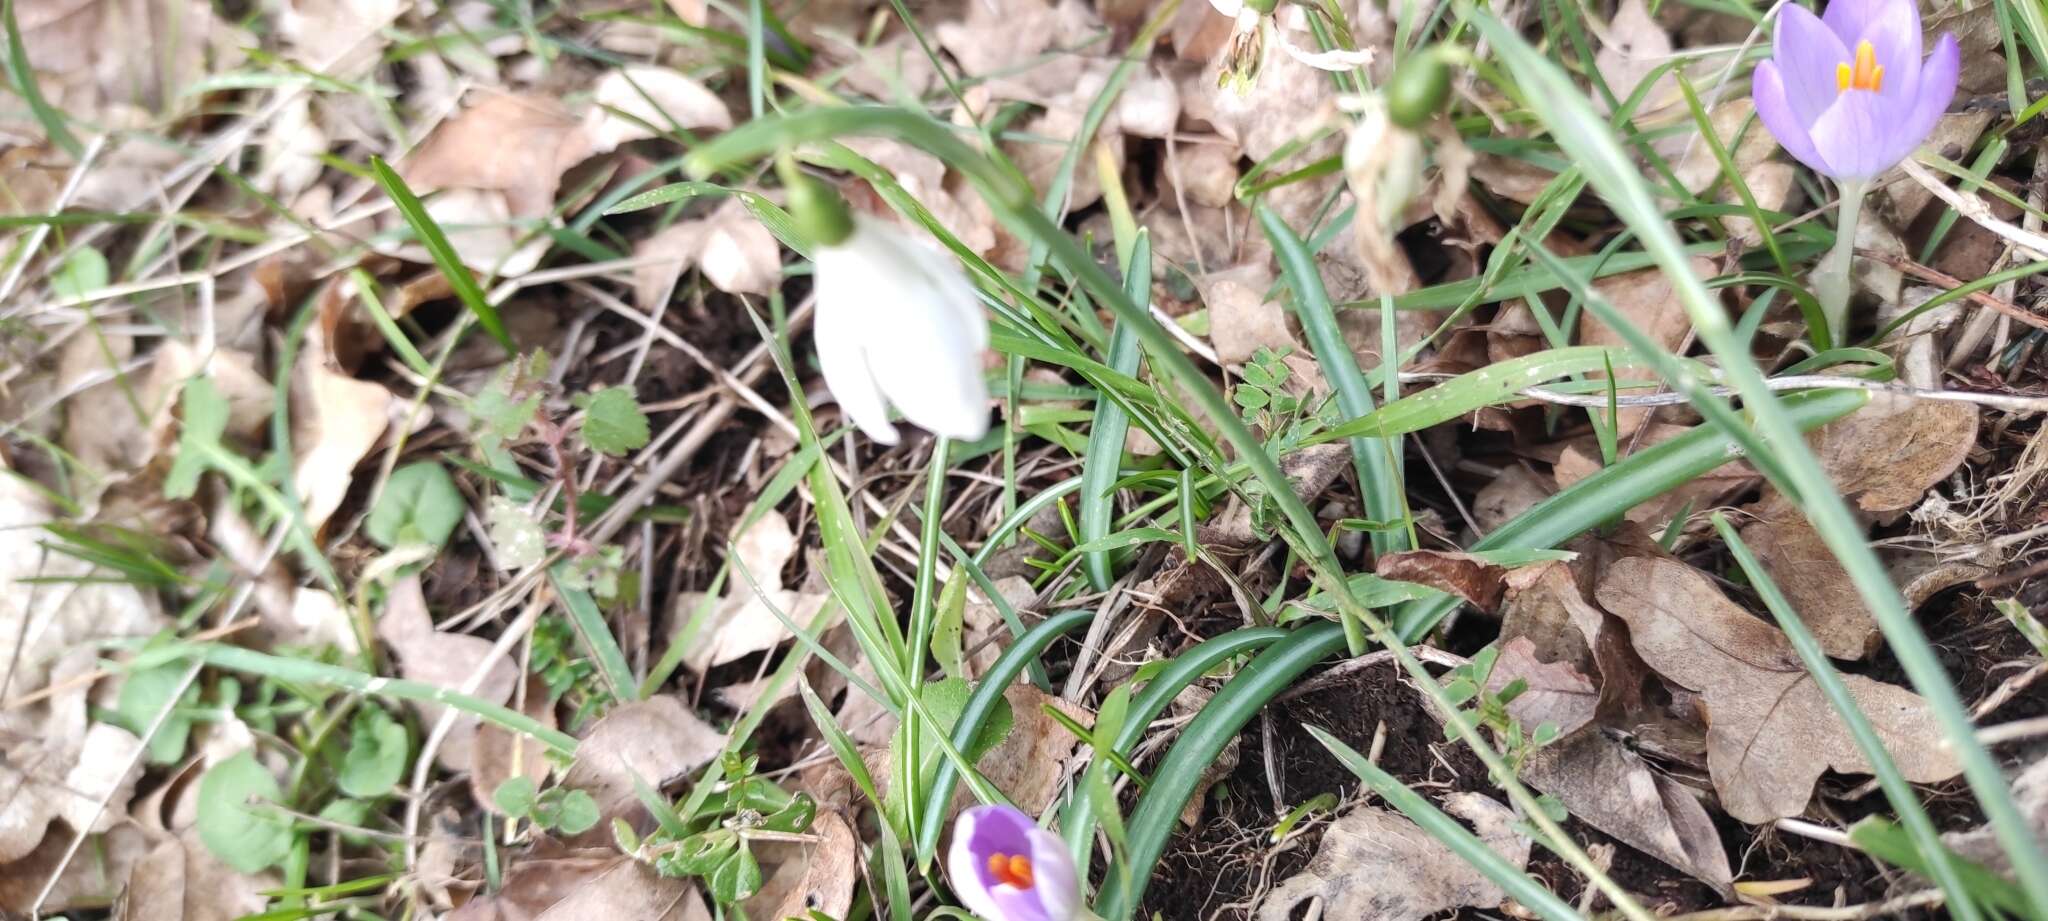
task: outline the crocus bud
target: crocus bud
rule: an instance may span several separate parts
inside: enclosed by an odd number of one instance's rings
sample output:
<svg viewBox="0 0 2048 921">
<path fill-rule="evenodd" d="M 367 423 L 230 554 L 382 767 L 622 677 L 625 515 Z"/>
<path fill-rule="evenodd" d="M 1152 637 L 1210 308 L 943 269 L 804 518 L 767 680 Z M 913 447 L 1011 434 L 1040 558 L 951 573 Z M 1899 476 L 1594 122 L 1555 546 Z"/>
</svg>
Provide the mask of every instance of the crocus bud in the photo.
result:
<svg viewBox="0 0 2048 921">
<path fill-rule="evenodd" d="M 971 912 L 989 921 L 1072 921 L 1082 913 L 1078 876 L 1073 858 L 1060 838 L 1038 827 L 1026 813 L 1005 804 L 965 809 L 956 820 L 947 861 L 948 874 L 956 896 Z"/>
<path fill-rule="evenodd" d="M 971 284 L 952 255 L 879 219 L 848 214 L 840 203 L 841 225 L 824 215 L 812 217 L 819 229 L 805 228 L 818 243 L 813 253 L 816 306 L 814 335 L 826 384 L 846 415 L 871 438 L 882 444 L 895 444 L 899 438 L 887 411 L 892 403 L 910 423 L 955 440 L 974 440 L 988 432 L 988 396 L 982 372 L 982 353 L 989 343 L 987 322 Z M 792 185 L 792 205 L 800 201 Z"/>
</svg>

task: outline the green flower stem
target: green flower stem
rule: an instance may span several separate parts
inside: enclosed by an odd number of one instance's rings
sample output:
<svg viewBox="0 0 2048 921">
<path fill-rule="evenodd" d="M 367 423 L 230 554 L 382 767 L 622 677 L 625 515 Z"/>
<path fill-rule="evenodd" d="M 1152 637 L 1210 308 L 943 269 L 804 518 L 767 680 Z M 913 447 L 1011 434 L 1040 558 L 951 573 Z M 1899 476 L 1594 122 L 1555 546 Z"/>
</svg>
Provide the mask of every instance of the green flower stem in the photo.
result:
<svg viewBox="0 0 2048 921">
<path fill-rule="evenodd" d="M 1846 342 L 1849 301 L 1852 290 L 1852 266 L 1860 212 L 1868 186 L 1866 180 L 1843 180 L 1839 182 L 1840 208 L 1834 245 L 1812 271 L 1810 278 L 1827 324 L 1828 342 Z"/>
</svg>

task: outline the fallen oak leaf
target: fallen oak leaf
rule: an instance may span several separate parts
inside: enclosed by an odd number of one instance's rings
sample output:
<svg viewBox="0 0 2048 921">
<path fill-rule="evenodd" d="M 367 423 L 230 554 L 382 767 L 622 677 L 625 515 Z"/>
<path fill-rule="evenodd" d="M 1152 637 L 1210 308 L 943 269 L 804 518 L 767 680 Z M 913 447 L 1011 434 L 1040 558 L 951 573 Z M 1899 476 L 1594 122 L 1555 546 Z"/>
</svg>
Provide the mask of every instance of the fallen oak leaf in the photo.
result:
<svg viewBox="0 0 2048 921">
<path fill-rule="evenodd" d="M 1846 773 L 1870 773 L 1869 764 L 1780 631 L 1727 599 L 1705 574 L 1677 561 L 1632 556 L 1613 562 L 1595 594 L 1600 606 L 1629 623 L 1633 645 L 1645 662 L 1671 682 L 1700 693 L 1708 720 L 1708 767 L 1725 810 L 1736 819 L 1753 825 L 1802 813 L 1822 772 L 1830 768 Z M 1853 674 L 1841 678 L 1877 731 L 1904 777 L 1916 783 L 1936 782 L 1956 775 L 1961 768 L 1943 745 L 1929 743 L 1942 737 L 1939 725 L 1925 701 L 1908 690 Z"/>
<path fill-rule="evenodd" d="M 437 630 L 430 616 L 418 576 L 407 576 L 393 585 L 377 627 L 377 636 L 396 656 L 400 676 L 453 690 L 461 688 L 479 663 L 489 655 L 494 644 L 479 637 Z M 480 717 L 459 713 L 436 753 L 436 760 L 449 771 L 469 771 L 473 764 Z M 495 660 L 472 695 L 494 704 L 509 701 L 520 678 L 512 664 L 502 657 Z M 444 705 L 421 701 L 411 701 L 427 725 L 438 723 Z"/>
<path fill-rule="evenodd" d="M 1256 921 L 1287 921 L 1303 901 L 1320 897 L 1327 921 L 1417 921 L 1448 909 L 1468 907 L 1495 908 L 1506 898 L 1504 891 L 1405 816 L 1391 811 L 1361 805 L 1336 820 L 1324 833 L 1320 848 L 1305 870 L 1275 886 L 1258 908 Z M 1527 864 L 1531 841 L 1519 834 L 1514 812 L 1479 794 L 1459 793 L 1446 798 L 1444 810 L 1472 822 L 1481 841 L 1517 869 Z"/>
<path fill-rule="evenodd" d="M 1598 728 L 1571 735 L 1539 751 L 1523 767 L 1522 778 L 1543 793 L 1556 798 L 1575 818 L 1726 893 L 1733 879 L 1729 862 L 1712 819 L 1696 797 L 1685 786 L 1662 771 L 1653 769 L 1640 755 Z"/>
<path fill-rule="evenodd" d="M 1556 726 L 1558 737 L 1568 735 L 1593 721 L 1601 694 L 1592 679 L 1567 661 L 1544 662 L 1536 657 L 1534 642 L 1525 636 L 1514 638 L 1503 644 L 1488 679 L 1488 691 L 1497 694 L 1518 679 L 1523 683 L 1523 690 L 1507 704 L 1507 711 L 1528 731 L 1547 723 Z"/>
</svg>

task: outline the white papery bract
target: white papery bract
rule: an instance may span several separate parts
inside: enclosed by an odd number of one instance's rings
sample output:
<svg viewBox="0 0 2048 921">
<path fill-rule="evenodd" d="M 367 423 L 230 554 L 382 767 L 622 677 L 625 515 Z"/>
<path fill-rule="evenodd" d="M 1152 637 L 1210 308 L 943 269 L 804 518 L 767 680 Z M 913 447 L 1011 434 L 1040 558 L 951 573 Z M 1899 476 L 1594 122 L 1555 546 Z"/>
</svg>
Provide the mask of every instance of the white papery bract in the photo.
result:
<svg viewBox="0 0 2048 921">
<path fill-rule="evenodd" d="M 867 436 L 883 444 L 896 444 L 899 435 L 888 416 L 892 404 L 909 423 L 954 440 L 975 440 L 989 430 L 988 394 L 983 377 L 981 353 L 988 345 L 988 324 L 970 283 L 952 256 L 880 220 L 856 214 L 852 233 L 837 244 L 817 246 L 814 256 L 816 288 L 815 338 L 826 383 L 844 412 Z"/>
</svg>

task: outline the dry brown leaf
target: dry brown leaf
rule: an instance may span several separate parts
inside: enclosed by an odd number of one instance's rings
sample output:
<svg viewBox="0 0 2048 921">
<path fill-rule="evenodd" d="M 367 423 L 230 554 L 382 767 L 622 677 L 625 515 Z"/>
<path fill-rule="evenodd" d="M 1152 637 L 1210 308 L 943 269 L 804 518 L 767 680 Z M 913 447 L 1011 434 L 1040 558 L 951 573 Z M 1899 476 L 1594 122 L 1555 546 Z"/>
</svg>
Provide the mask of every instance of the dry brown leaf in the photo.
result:
<svg viewBox="0 0 2048 921">
<path fill-rule="evenodd" d="M 2018 773 L 2011 783 L 2012 797 L 2022 816 L 2037 837 L 2048 838 L 2048 755 L 2042 755 Z M 1943 835 L 1943 840 L 1962 855 L 2011 878 L 2010 855 L 1999 841 L 1995 830 L 1987 825 L 1965 832 L 1952 832 Z"/>
<path fill-rule="evenodd" d="M 123 822 L 83 844 L 72 857 L 46 899 L 39 903 L 44 886 L 71 848 L 72 836 L 67 829 L 63 834 L 47 835 L 36 850 L 12 863 L 0 864 L 0 912 L 28 918 L 34 906 L 47 913 L 110 908 L 125 887 L 133 867 L 149 851 L 149 837 L 133 822 Z"/>
<path fill-rule="evenodd" d="M 503 277 L 517 277 L 533 270 L 547 251 L 551 241 L 544 235 L 532 235 L 513 221 L 515 213 L 505 192 L 486 189 L 453 188 L 439 193 L 426 202 L 426 211 L 443 230 L 451 246 L 465 265 L 473 270 Z M 389 243 L 378 247 L 380 251 L 414 262 L 426 263 L 432 260 L 423 247 Z"/>
<path fill-rule="evenodd" d="M 1211 341 L 1216 347 L 1218 359 L 1227 364 L 1238 364 L 1247 361 L 1261 348 L 1279 349 L 1297 347 L 1288 327 L 1286 311 L 1279 301 L 1267 297 L 1274 278 L 1270 269 L 1261 261 L 1210 274 L 1198 281 L 1203 301 L 1209 312 Z"/>
<path fill-rule="evenodd" d="M 538 95 L 491 92 L 481 94 L 477 102 L 440 126 L 404 161 L 403 173 L 415 192 L 461 188 L 503 192 L 511 217 L 533 218 L 550 211 L 562 172 L 589 155 L 591 140 L 583 131 L 583 123 L 552 98 Z"/>
<path fill-rule="evenodd" d="M 638 65 L 612 71 L 601 78 L 594 90 L 592 104 L 583 121 L 583 142 L 589 148 L 575 157 L 610 152 L 622 144 L 668 134 L 673 131 L 724 130 L 732 127 L 732 117 L 722 100 L 696 80 L 665 67 Z M 578 152 L 573 142 L 565 142 L 557 158 Z M 557 161 L 556 169 L 567 169 L 575 160 Z"/>
<path fill-rule="evenodd" d="M 269 899 L 262 893 L 279 885 L 273 874 L 254 876 L 237 873 L 213 856 L 192 830 L 160 843 L 133 867 L 117 918 L 121 921 L 233 921 L 263 911 Z"/>
<path fill-rule="evenodd" d="M 1035 816 L 1050 806 L 1079 740 L 1066 727 L 1043 710 L 1050 704 L 1085 726 L 1093 722 L 1094 715 L 1085 708 L 1048 694 L 1027 683 L 1018 683 L 1004 692 L 1013 714 L 1013 729 L 1003 742 L 982 757 L 977 766 L 984 777 L 1005 793 L 1017 807 Z M 964 788 L 956 798 L 955 810 L 971 801 Z"/>
<path fill-rule="evenodd" d="M 720 290 L 730 293 L 767 295 L 779 287 L 782 275 L 780 242 L 734 197 L 705 221 L 706 231 L 697 259 L 704 277 Z"/>
<path fill-rule="evenodd" d="M 274 413 L 275 389 L 253 355 L 236 349 L 218 348 L 209 355 L 200 354 L 177 339 L 165 339 L 157 348 L 150 375 L 141 391 L 146 405 L 157 410 L 153 424 L 159 430 L 167 428 L 170 416 L 167 410 L 186 381 L 197 376 L 209 377 L 220 396 L 227 402 L 229 413 L 226 435 L 232 438 L 253 441 L 261 438 Z"/>
<path fill-rule="evenodd" d="M 1994 113 L 1986 109 L 1943 114 L 1922 146 L 1954 159 L 1964 157 L 1991 123 Z M 1910 226 L 1933 200 L 1932 192 L 1917 182 L 1885 182 L 1879 195 L 1892 222 L 1898 226 Z M 2001 54 L 1993 53 L 1977 60 L 1988 60 L 2002 74 Z M 1971 59 L 1966 51 L 1962 59 L 1968 63 Z"/>
<path fill-rule="evenodd" d="M 1854 660 L 1862 659 L 1875 649 L 1879 636 L 1877 621 L 1856 591 L 1854 584 L 1802 511 L 1787 501 L 1762 502 L 1756 510 L 1757 518 L 1741 527 L 1740 534 L 1831 658 Z"/>
<path fill-rule="evenodd" d="M 0 664 L 0 701 L 8 701 L 55 684 L 65 688 L 35 703 L 0 707 L 0 830 L 0 863 L 12 862 L 36 850 L 52 820 L 61 817 L 75 829 L 106 831 L 125 813 L 135 776 L 121 774 L 141 744 L 131 733 L 108 724 L 87 724 L 87 683 L 71 681 L 94 672 L 101 640 L 147 636 L 163 628 L 162 618 L 149 599 L 129 584 L 92 578 L 95 568 L 71 556 L 45 551 L 41 527 L 54 521 L 48 505 L 25 481 L 0 467 Z M 93 822 L 96 807 L 103 798 L 109 807 Z"/>
<path fill-rule="evenodd" d="M 704 223 L 696 221 L 681 221 L 646 237 L 635 244 L 633 254 L 635 260 L 643 262 L 633 269 L 635 307 L 652 314 L 672 295 L 677 278 L 694 264 L 703 247 L 707 229 Z"/>
<path fill-rule="evenodd" d="M 446 917 L 452 921 L 709 921 L 709 915 L 691 883 L 663 877 L 646 865 L 608 848 L 566 849 L 547 847 L 544 853 L 514 858 L 506 871 L 504 885 L 498 892 L 474 898 Z"/>
<path fill-rule="evenodd" d="M 1828 474 L 1845 497 L 1852 498 L 1862 511 L 1874 513 L 1896 512 L 1918 505 L 1929 489 L 1946 479 L 1964 460 L 1974 445 L 1978 422 L 1978 411 L 1967 404 L 1918 400 L 1883 393 L 1852 415 L 1826 425 L 1808 437 Z"/>
<path fill-rule="evenodd" d="M 1870 768 L 1846 728 L 1811 679 L 1782 633 L 1726 598 L 1708 577 L 1681 562 L 1634 556 L 1613 562 L 1600 584 L 1596 597 L 1602 607 L 1629 623 L 1634 648 L 1650 666 L 1674 684 L 1701 693 L 1709 721 L 1708 765 L 1725 810 L 1738 820 L 1757 825 L 1803 812 L 1821 773 L 1830 768 L 1846 773 L 1868 773 Z M 1915 782 L 1934 782 L 1954 776 L 1960 767 L 1940 744 L 1941 729 L 1925 701 L 1908 690 L 1855 675 L 1841 677 L 1875 727 L 1904 777 Z"/>
<path fill-rule="evenodd" d="M 482 638 L 436 630 L 430 615 L 417 576 L 406 576 L 392 586 L 377 627 L 378 638 L 396 655 L 399 676 L 453 690 L 460 690 L 494 646 Z M 437 762 L 450 771 L 462 772 L 472 769 L 479 717 L 458 713 L 436 756 Z M 502 656 L 492 663 L 472 696 L 500 705 L 509 700 L 519 679 L 516 668 Z M 412 701 L 428 726 L 437 723 L 445 709 L 440 704 Z"/>
<path fill-rule="evenodd" d="M 1669 63 L 1673 47 L 1671 37 L 1650 13 L 1646 0 L 1622 0 L 1614 16 L 1598 34 L 1601 40 L 1601 48 L 1595 53 L 1595 67 L 1616 97 L 1626 100 L 1636 91 L 1640 83 L 1660 66 Z M 1676 77 L 1668 72 L 1659 78 L 1637 110 L 1638 115 L 1649 113 L 1680 99 Z"/>
<path fill-rule="evenodd" d="M 845 818 L 835 811 L 819 811 L 807 833 L 818 840 L 783 845 L 784 858 L 760 890 L 745 903 L 745 917 L 759 921 L 809 920 L 813 911 L 829 918 L 843 918 L 851 907 L 855 884 L 860 877 L 859 842 Z"/>
<path fill-rule="evenodd" d="M 933 31 L 941 46 L 953 56 L 964 76 L 985 77 L 996 98 L 1044 103 L 1067 92 L 1075 86 L 1077 60 L 1069 55 L 1047 53 L 1055 48 L 1077 48 L 1102 28 L 1092 9 L 1077 0 L 979 0 L 964 5 L 967 15 L 964 21 L 940 23 Z"/>
<path fill-rule="evenodd" d="M 686 654 L 685 661 L 698 672 L 761 651 L 772 649 L 793 637 L 777 611 L 794 623 L 807 626 L 830 598 L 819 592 L 800 592 L 783 588 L 782 571 L 797 549 L 797 539 L 782 514 L 770 511 L 738 535 L 733 544 L 733 571 L 723 598 L 718 600 L 699 634 L 697 645 Z M 693 616 L 707 597 L 701 592 L 678 594 L 673 610 L 678 624 Z"/>
<path fill-rule="evenodd" d="M 1534 644 L 1527 636 L 1513 638 L 1504 643 L 1488 680 L 1488 690 L 1496 693 L 1518 679 L 1524 682 L 1525 690 L 1508 704 L 1508 711 L 1528 731 L 1547 723 L 1556 726 L 1560 735 L 1569 735 L 1594 720 L 1600 694 L 1591 678 L 1571 664 L 1561 661 L 1545 662 L 1536 657 Z"/>
<path fill-rule="evenodd" d="M 545 781 L 550 771 L 546 745 L 531 735 L 513 732 L 492 723 L 478 725 L 474 743 L 473 769 L 469 777 L 470 787 L 477 802 L 489 810 L 503 814 L 496 804 L 495 792 L 502 783 L 515 776 L 524 776 L 535 782 L 536 788 Z M 537 675 L 527 675 L 519 711 L 550 730 L 556 728 L 555 708 L 549 696 L 546 682 Z"/>
<path fill-rule="evenodd" d="M 656 788 L 716 758 L 725 745 L 725 736 L 698 719 L 682 702 L 671 696 L 658 696 L 614 706 L 579 743 L 576 760 L 563 780 L 565 786 L 590 792 L 605 818 L 631 814 L 641 809 L 634 787 L 636 779 Z"/>
<path fill-rule="evenodd" d="M 1696 514 L 1719 505 L 1755 488 L 1761 477 L 1747 463 L 1739 460 L 1726 463 L 1669 491 L 1629 509 L 1624 517 L 1659 534 L 1679 511 L 1688 507 Z M 1567 443 L 1553 469 L 1559 488 L 1567 487 L 1604 469 L 1597 441 L 1590 437 Z M 1693 426 L 1653 422 L 1632 436 L 1635 451 L 1640 451 L 1693 431 Z"/>
<path fill-rule="evenodd" d="M 1282 456 L 1279 465 L 1298 497 L 1312 505 L 1350 464 L 1349 445 L 1326 443 L 1302 448 Z M 1202 544 L 1244 547 L 1262 539 L 1254 526 L 1249 505 L 1235 500 L 1223 516 L 1199 529 L 1198 538 Z"/>
<path fill-rule="evenodd" d="M 1505 591 L 1504 578 L 1509 569 L 1465 553 L 1424 549 L 1385 554 L 1376 561 L 1375 573 L 1382 578 L 1419 583 L 1455 595 L 1489 614 L 1498 610 Z"/>
<path fill-rule="evenodd" d="M 1549 497 L 1555 489 L 1549 479 L 1520 464 L 1511 464 L 1487 482 L 1474 497 L 1470 509 L 1474 522 L 1483 533 L 1489 533 Z"/>
<path fill-rule="evenodd" d="M 1257 908 L 1257 921 L 1288 921 L 1302 902 L 1318 897 L 1322 902 L 1322 917 L 1331 921 L 1418 921 L 1449 909 L 1471 907 L 1494 910 L 1507 897 L 1503 891 L 1437 839 L 1397 812 L 1360 805 L 1336 820 L 1325 831 L 1318 852 L 1301 873 L 1277 884 Z M 1470 822 L 1481 841 L 1515 868 L 1523 867 L 1529 859 L 1530 842 L 1516 831 L 1518 820 L 1511 810 L 1480 794 L 1458 793 L 1445 798 L 1443 810 Z"/>
<path fill-rule="evenodd" d="M 288 57 L 318 72 L 342 79 L 352 79 L 361 75 L 378 62 L 384 43 L 379 33 L 406 8 L 402 0 L 288 0 L 280 5 L 278 20 L 279 35 L 289 47 Z"/>
<path fill-rule="evenodd" d="M 1695 796 L 1682 784 L 1649 764 L 1606 732 L 1590 731 L 1574 734 L 1542 750 L 1524 766 L 1523 779 L 1557 800 L 1576 818 L 1667 864 L 1725 892 L 1733 879 L 1728 859 L 1710 816 Z"/>
<path fill-rule="evenodd" d="M 317 532 L 340 506 L 352 482 L 354 468 L 369 453 L 387 428 L 390 410 L 395 398 L 384 386 L 372 381 L 358 380 L 328 368 L 315 350 L 308 349 L 292 389 L 293 444 L 298 453 L 294 466 L 294 481 L 304 503 L 305 525 Z"/>
</svg>

